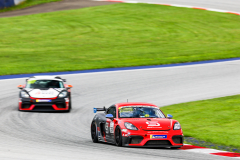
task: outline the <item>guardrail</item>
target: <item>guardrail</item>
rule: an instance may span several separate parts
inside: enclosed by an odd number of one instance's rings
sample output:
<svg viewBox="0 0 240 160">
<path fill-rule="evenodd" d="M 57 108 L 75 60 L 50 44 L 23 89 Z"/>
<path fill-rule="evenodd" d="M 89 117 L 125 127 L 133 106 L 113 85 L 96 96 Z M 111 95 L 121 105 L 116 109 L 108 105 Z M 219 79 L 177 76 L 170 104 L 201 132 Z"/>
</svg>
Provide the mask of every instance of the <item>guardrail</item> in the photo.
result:
<svg viewBox="0 0 240 160">
<path fill-rule="evenodd" d="M 13 6 L 17 5 L 26 0 L 0 0 L 0 9 L 2 9 Z"/>
</svg>

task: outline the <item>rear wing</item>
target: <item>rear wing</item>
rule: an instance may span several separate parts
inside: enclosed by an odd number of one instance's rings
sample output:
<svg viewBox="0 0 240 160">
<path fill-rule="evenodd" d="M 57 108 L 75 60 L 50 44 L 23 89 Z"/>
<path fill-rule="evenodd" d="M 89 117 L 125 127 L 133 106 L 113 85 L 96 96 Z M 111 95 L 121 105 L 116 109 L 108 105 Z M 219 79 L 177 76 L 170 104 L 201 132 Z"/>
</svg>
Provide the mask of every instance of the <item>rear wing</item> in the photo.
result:
<svg viewBox="0 0 240 160">
<path fill-rule="evenodd" d="M 106 111 L 105 105 L 103 108 L 93 108 L 93 112 L 96 113 L 98 111 Z"/>
</svg>

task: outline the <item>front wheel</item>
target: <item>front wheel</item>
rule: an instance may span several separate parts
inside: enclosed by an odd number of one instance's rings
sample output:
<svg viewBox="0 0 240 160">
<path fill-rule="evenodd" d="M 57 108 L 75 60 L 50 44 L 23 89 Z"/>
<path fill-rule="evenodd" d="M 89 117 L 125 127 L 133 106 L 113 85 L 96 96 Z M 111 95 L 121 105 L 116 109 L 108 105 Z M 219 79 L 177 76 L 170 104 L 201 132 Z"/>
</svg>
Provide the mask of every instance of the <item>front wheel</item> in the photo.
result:
<svg viewBox="0 0 240 160">
<path fill-rule="evenodd" d="M 115 140 L 116 146 L 122 146 L 122 136 L 121 129 L 118 125 L 115 130 Z"/>
<path fill-rule="evenodd" d="M 91 125 L 91 134 L 92 140 L 95 144 L 96 143 L 98 142 L 97 131 L 97 127 L 94 121 L 93 121 Z"/>
</svg>

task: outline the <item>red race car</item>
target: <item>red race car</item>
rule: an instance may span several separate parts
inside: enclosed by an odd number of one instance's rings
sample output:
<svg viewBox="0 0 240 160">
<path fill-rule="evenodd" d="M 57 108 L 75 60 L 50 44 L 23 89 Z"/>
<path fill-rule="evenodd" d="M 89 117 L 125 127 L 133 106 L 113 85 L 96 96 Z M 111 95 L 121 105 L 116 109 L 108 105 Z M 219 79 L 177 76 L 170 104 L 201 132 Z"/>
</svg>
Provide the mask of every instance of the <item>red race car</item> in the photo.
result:
<svg viewBox="0 0 240 160">
<path fill-rule="evenodd" d="M 119 103 L 111 106 L 107 109 L 105 108 L 94 108 L 94 114 L 98 111 L 105 111 L 104 113 L 100 113 L 96 114 L 92 121 L 91 126 L 91 133 L 92 141 L 95 143 L 100 141 L 115 144 L 118 146 L 151 147 L 164 147 L 179 148 L 183 146 L 183 135 L 180 123 L 173 119 L 171 115 L 167 115 L 167 118 L 164 114 L 157 106 L 149 103 Z"/>
</svg>

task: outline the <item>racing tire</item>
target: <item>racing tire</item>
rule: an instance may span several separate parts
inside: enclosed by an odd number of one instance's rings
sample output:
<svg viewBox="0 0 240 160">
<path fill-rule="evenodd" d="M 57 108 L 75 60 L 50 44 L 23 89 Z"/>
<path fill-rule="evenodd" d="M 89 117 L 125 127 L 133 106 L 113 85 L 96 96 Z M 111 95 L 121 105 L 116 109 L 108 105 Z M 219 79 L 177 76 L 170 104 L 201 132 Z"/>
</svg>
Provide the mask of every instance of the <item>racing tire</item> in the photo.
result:
<svg viewBox="0 0 240 160">
<path fill-rule="evenodd" d="M 70 98 L 69 96 L 70 101 L 69 99 L 69 108 L 71 111 L 72 107 L 71 96 Z"/>
<path fill-rule="evenodd" d="M 69 107 L 68 112 L 70 112 L 72 108 L 72 105 L 71 98 L 68 99 L 70 99 L 69 102 Z"/>
<path fill-rule="evenodd" d="M 122 136 L 121 129 L 118 125 L 115 130 L 115 142 L 116 146 L 117 146 L 121 147 L 122 145 Z"/>
<path fill-rule="evenodd" d="M 97 127 L 94 121 L 93 121 L 91 125 L 91 136 L 93 143 L 98 143 L 98 138 L 97 131 Z"/>
</svg>

